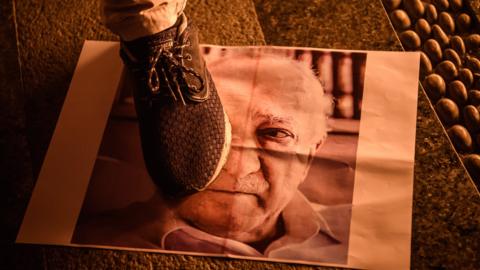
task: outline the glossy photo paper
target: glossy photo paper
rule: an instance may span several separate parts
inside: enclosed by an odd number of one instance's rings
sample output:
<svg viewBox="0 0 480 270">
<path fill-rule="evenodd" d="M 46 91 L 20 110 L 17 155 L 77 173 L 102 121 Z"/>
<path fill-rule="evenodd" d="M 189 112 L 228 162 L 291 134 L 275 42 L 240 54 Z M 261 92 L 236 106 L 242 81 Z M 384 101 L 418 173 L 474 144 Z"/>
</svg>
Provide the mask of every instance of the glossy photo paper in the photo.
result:
<svg viewBox="0 0 480 270">
<path fill-rule="evenodd" d="M 169 196 L 151 180 L 144 163 L 133 97 L 134 86 L 131 75 L 126 71 L 118 55 L 119 45 L 115 42 L 86 41 L 62 111 L 20 231 L 17 243 L 53 244 L 200 255 L 373 269 L 409 269 L 413 189 L 413 172 L 419 60 L 418 53 L 329 50 L 311 48 L 202 46 L 202 52 L 232 127 L 232 145 L 225 165 L 216 180 L 203 191 L 176 197 Z"/>
</svg>

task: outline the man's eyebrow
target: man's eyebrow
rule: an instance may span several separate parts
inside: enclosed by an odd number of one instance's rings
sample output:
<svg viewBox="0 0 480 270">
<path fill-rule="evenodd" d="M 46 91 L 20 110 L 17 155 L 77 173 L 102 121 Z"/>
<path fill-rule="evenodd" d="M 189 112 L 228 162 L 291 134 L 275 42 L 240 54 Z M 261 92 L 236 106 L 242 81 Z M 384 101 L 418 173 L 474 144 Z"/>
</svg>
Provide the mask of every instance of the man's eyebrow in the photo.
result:
<svg viewBox="0 0 480 270">
<path fill-rule="evenodd" d="M 259 118 L 272 124 L 275 123 L 280 123 L 284 124 L 291 125 L 294 123 L 293 117 L 289 116 L 281 116 L 275 115 L 271 113 L 259 112 L 258 111 L 253 114 L 254 119 L 255 118 Z"/>
</svg>

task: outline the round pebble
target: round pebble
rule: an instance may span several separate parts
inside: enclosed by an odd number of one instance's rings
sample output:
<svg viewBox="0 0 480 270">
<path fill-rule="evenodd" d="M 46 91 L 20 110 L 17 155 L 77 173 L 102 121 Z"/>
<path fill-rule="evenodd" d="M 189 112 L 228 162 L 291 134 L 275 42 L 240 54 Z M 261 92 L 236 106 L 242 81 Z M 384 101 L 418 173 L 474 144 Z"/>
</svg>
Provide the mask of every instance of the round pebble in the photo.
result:
<svg viewBox="0 0 480 270">
<path fill-rule="evenodd" d="M 433 68 L 430 60 L 427 55 L 423 52 L 420 52 L 421 55 L 420 60 L 420 74 L 421 78 L 425 77 L 426 76 L 432 72 Z M 473 79 L 473 74 L 472 76 L 472 81 Z"/>
<path fill-rule="evenodd" d="M 449 8 L 449 4 L 448 0 L 434 0 L 432 1 L 433 3 L 439 11 L 445 11 Z"/>
<path fill-rule="evenodd" d="M 439 25 L 436 24 L 432 26 L 432 34 L 435 40 L 437 40 L 441 47 L 446 47 L 449 43 L 449 38 Z"/>
<path fill-rule="evenodd" d="M 401 33 L 400 33 L 399 37 L 402 44 L 407 50 L 414 50 L 418 49 L 421 45 L 421 40 L 417 33 L 412 30 L 408 30 Z"/>
<path fill-rule="evenodd" d="M 480 60 L 477 59 L 477 58 L 469 56 L 467 56 L 465 62 L 466 62 L 466 66 L 470 68 L 473 73 L 480 73 Z"/>
<path fill-rule="evenodd" d="M 424 19 L 422 18 L 418 20 L 417 21 L 415 25 L 415 32 L 419 35 L 422 40 L 426 40 L 430 37 L 431 33 L 431 28 L 429 23 Z"/>
<path fill-rule="evenodd" d="M 445 60 L 449 60 L 450 61 L 458 68 L 462 65 L 462 63 L 461 59 L 458 54 L 457 54 L 455 50 L 451 49 L 446 49 L 445 51 L 444 49 L 443 55 Z"/>
<path fill-rule="evenodd" d="M 411 21 L 408 15 L 404 10 L 398 9 L 397 9 L 390 14 L 391 21 L 393 25 L 397 31 L 400 31 L 408 29 L 411 25 Z"/>
<path fill-rule="evenodd" d="M 473 143 L 472 138 L 466 128 L 460 125 L 454 125 L 447 130 L 447 132 L 452 142 L 456 149 L 460 152 L 465 153 L 469 152 L 473 150 Z"/>
<path fill-rule="evenodd" d="M 441 98 L 445 96 L 446 92 L 446 86 L 445 82 L 442 77 L 437 74 L 430 74 L 424 79 L 422 84 L 427 94 L 432 101 L 436 101 Z"/>
<path fill-rule="evenodd" d="M 471 105 L 468 105 L 464 107 L 463 112 L 463 117 L 465 124 L 466 128 L 471 132 L 473 133 L 477 132 L 480 128 L 480 114 L 478 110 L 475 106 Z"/>
<path fill-rule="evenodd" d="M 475 106 L 479 106 L 480 104 L 480 90 L 474 90 L 476 89 L 468 91 L 468 103 Z"/>
<path fill-rule="evenodd" d="M 480 179 L 480 155 L 476 154 L 470 154 L 466 156 L 465 157 L 463 160 L 465 166 L 472 177 L 474 179 Z M 478 136 L 477 138 L 477 145 L 478 143 Z"/>
<path fill-rule="evenodd" d="M 441 47 L 439 43 L 434 39 L 430 39 L 426 41 L 423 47 L 423 50 L 434 64 L 440 62 L 443 57 L 443 55 Z"/>
<path fill-rule="evenodd" d="M 474 79 L 473 74 L 468 68 L 460 68 L 458 72 L 458 77 L 460 81 L 462 81 L 467 88 L 470 88 L 473 83 Z"/>
<path fill-rule="evenodd" d="M 449 5 L 452 10 L 456 12 L 460 10 L 461 9 L 463 5 L 463 1 L 461 0 L 449 0 Z"/>
<path fill-rule="evenodd" d="M 458 107 L 455 102 L 450 99 L 446 98 L 442 98 L 436 103 L 435 108 L 436 111 L 440 119 L 446 126 L 450 126 L 458 122 L 460 118 L 460 112 Z"/>
<path fill-rule="evenodd" d="M 459 55 L 459 56 L 463 57 L 465 55 L 466 51 L 465 45 L 463 39 L 459 36 L 452 36 L 450 40 L 450 47 L 456 51 Z"/>
<path fill-rule="evenodd" d="M 424 15 L 425 9 L 423 3 L 419 0 L 404 0 L 403 3 L 406 11 L 410 17 L 411 18 L 415 20 L 416 19 L 420 18 Z"/>
<path fill-rule="evenodd" d="M 469 31 L 472 23 L 472 21 L 469 15 L 465 13 L 463 13 L 459 15 L 456 20 L 457 29 L 461 32 L 465 32 Z"/>
<path fill-rule="evenodd" d="M 445 12 L 441 12 L 438 19 L 438 23 L 442 29 L 446 34 L 450 34 L 454 32 L 455 28 L 455 23 L 452 17 L 449 13 Z"/>
<path fill-rule="evenodd" d="M 473 73 L 474 80 L 473 87 L 473 88 L 478 89 L 480 90 L 480 73 Z"/>
<path fill-rule="evenodd" d="M 391 11 L 398 8 L 400 5 L 402 1 L 400 0 L 382 0 L 383 3 L 386 10 Z"/>
<path fill-rule="evenodd" d="M 453 80 L 458 76 L 458 72 L 455 66 L 451 61 L 445 60 L 438 64 L 435 69 L 435 73 L 439 74 L 446 82 L 449 82 Z"/>
<path fill-rule="evenodd" d="M 468 96 L 467 90 L 463 83 L 458 80 L 457 80 L 450 82 L 448 85 L 448 95 L 454 102 L 460 106 L 462 106 L 467 102 Z"/>
<path fill-rule="evenodd" d="M 426 19 L 430 24 L 434 24 L 436 22 L 438 18 L 438 14 L 435 6 L 431 4 L 427 4 L 425 10 L 425 15 Z"/>
<path fill-rule="evenodd" d="M 462 65 L 462 60 L 455 50 L 451 49 L 447 49 L 443 51 L 443 59 L 451 61 L 457 68 L 460 68 Z"/>
<path fill-rule="evenodd" d="M 465 44 L 468 51 L 474 52 L 478 52 L 479 49 L 480 51 L 480 34 L 472 34 L 465 38 Z"/>
</svg>

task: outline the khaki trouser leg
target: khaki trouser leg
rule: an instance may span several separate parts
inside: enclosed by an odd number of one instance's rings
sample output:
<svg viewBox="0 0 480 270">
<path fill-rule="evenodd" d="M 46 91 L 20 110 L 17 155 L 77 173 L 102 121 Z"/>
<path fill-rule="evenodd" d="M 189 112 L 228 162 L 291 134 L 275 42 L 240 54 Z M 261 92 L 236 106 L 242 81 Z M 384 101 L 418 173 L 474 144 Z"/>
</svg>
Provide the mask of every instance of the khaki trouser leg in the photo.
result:
<svg viewBox="0 0 480 270">
<path fill-rule="evenodd" d="M 103 4 L 104 20 L 106 25 L 111 31 L 120 36 L 121 40 L 130 41 L 145 36 L 152 35 L 168 28 L 175 24 L 178 17 L 184 10 L 187 0 L 103 0 Z"/>
</svg>

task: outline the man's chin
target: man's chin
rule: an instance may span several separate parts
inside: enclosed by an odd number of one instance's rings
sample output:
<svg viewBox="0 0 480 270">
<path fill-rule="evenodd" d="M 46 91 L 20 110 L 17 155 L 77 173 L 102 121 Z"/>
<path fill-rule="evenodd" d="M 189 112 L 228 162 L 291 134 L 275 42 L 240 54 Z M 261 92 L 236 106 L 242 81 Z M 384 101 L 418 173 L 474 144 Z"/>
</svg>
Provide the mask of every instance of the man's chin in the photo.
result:
<svg viewBox="0 0 480 270">
<path fill-rule="evenodd" d="M 261 234 L 263 222 L 256 219 L 254 220 L 248 217 L 242 216 L 233 217 L 232 215 L 231 221 L 227 227 L 213 229 L 211 228 L 199 228 L 213 235 L 234 240 L 241 242 L 246 243 L 254 242 L 259 240 Z"/>
<path fill-rule="evenodd" d="M 252 242 L 257 240 L 259 230 L 261 231 L 266 219 L 266 213 L 260 202 L 258 195 L 239 192 L 233 192 L 221 190 L 214 190 L 206 189 L 189 198 L 189 203 L 184 206 L 180 216 L 186 220 L 197 228 L 213 235 L 231 239 L 243 242 Z"/>
<path fill-rule="evenodd" d="M 256 233 L 240 231 L 230 231 L 229 230 L 228 235 L 226 238 L 240 242 L 245 243 L 250 243 L 255 242 L 260 240 L 257 234 Z"/>
</svg>

